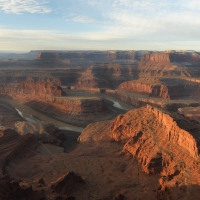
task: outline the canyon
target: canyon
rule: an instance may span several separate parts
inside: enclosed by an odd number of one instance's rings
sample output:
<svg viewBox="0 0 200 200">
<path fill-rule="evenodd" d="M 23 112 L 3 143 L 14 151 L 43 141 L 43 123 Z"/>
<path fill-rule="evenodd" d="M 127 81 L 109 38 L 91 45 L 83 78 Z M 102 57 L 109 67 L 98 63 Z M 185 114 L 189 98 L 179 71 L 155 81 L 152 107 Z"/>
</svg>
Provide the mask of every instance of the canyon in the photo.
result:
<svg viewBox="0 0 200 200">
<path fill-rule="evenodd" d="M 56 200 L 60 199 L 77 200 L 134 200 L 149 199 L 153 200 L 198 199 L 200 194 L 199 158 L 200 145 L 200 53 L 193 51 L 178 51 L 172 50 L 160 52 L 156 51 L 32 51 L 26 54 L 20 54 L 0 55 L 0 170 L 0 199 L 4 200 L 21 199 Z"/>
<path fill-rule="evenodd" d="M 55 84 L 61 82 L 57 80 L 41 80 L 35 81 L 30 77 L 25 81 L 23 81 L 18 84 L 13 85 L 7 84 L 1 88 L 0 93 L 1 95 L 5 95 L 11 97 L 24 103 L 29 106 L 46 113 L 57 118 L 62 118 L 62 121 L 66 122 L 70 122 L 72 124 L 77 124 L 77 120 L 79 120 L 78 123 L 79 126 L 86 125 L 90 122 L 103 119 L 103 118 L 107 118 L 112 117 L 115 113 L 110 110 L 105 104 L 103 100 L 97 97 L 83 97 L 79 96 L 73 97 L 72 96 L 68 97 L 63 89 L 58 85 Z"/>
</svg>

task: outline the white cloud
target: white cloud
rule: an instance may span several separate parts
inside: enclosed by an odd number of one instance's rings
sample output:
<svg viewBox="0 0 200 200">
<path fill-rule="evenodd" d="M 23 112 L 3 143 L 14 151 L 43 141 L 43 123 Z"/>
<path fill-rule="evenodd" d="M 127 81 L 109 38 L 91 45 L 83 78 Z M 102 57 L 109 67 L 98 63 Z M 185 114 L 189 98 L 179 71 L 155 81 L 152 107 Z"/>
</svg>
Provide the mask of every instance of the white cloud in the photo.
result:
<svg viewBox="0 0 200 200">
<path fill-rule="evenodd" d="M 41 41 L 56 41 L 69 39 L 69 35 L 65 33 L 60 33 L 55 31 L 43 30 L 14 30 L 4 29 L 0 29 L 0 41 L 10 41 L 10 42 L 18 40 L 23 41 L 36 41 L 34 40 Z"/>
<path fill-rule="evenodd" d="M 50 9 L 45 6 L 46 2 L 47 1 L 40 0 L 42 1 L 34 0 L 0 0 L 0 10 L 4 11 L 6 13 L 12 13 L 19 14 L 27 12 L 30 13 L 41 13 L 45 14 L 46 13 L 50 13 L 51 11 L 51 9 Z"/>
<path fill-rule="evenodd" d="M 121 49 L 126 45 L 133 46 L 132 49 L 134 49 L 134 44 L 140 45 L 142 46 L 156 44 L 160 48 L 165 45 L 168 50 L 172 46 L 177 44 L 180 48 L 181 44 L 189 45 L 190 42 L 193 48 L 200 40 L 200 0 L 167 0 L 169 1 L 161 0 L 86 0 L 55 0 L 54 5 L 56 5 L 52 12 L 56 12 L 57 16 L 62 15 L 63 19 L 63 23 L 69 23 L 63 25 L 60 31 L 8 30 L 1 28 L 0 33 L 0 39 L 1 43 L 3 38 L 8 41 L 22 41 L 29 42 L 34 41 L 40 43 L 51 43 L 63 46 L 69 44 L 74 45 L 74 48 L 80 49 L 82 45 L 94 44 L 97 46 L 91 46 L 90 49 L 102 48 L 109 49 L 105 46 L 109 44 L 116 48 Z M 29 0 L 28 1 L 14 0 L 10 1 L 6 0 L 0 0 L 0 8 L 5 12 L 21 13 L 28 12 L 48 13 L 50 11 L 45 5 L 43 1 Z M 61 31 L 62 28 L 69 31 L 66 33 Z M 78 23 L 82 23 L 79 29 Z M 57 22 L 55 18 L 55 24 Z"/>
<path fill-rule="evenodd" d="M 78 15 L 74 17 L 73 16 L 73 21 L 83 23 L 94 23 L 97 21 L 93 18 L 89 17 L 85 15 Z"/>
<path fill-rule="evenodd" d="M 137 37 L 139 41 L 142 38 L 148 38 L 150 39 L 154 37 L 158 40 L 164 39 L 169 41 L 180 40 L 200 40 L 200 0 L 179 0 L 175 1 L 171 0 L 167 1 L 153 0 L 114 0 L 116 1 L 108 0 L 101 0 L 101 3 L 97 0 L 93 0 L 92 3 L 88 0 L 87 3 L 95 8 L 100 12 L 104 19 L 108 24 L 104 23 L 103 30 L 98 32 L 101 34 L 94 34 L 93 37 L 101 36 L 99 38 L 117 38 L 133 38 Z"/>
</svg>

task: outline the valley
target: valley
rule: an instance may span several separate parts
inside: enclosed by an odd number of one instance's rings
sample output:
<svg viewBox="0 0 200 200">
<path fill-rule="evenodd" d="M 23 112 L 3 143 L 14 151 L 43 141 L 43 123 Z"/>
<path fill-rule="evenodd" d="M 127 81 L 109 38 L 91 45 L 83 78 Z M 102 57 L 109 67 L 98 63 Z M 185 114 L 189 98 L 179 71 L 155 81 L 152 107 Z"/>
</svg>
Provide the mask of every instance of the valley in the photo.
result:
<svg viewBox="0 0 200 200">
<path fill-rule="evenodd" d="M 200 194 L 200 75 L 200 53 L 193 51 L 176 51 L 172 50 L 163 52 L 151 51 L 32 51 L 26 54 L 0 55 L 0 188 L 0 199 L 5 200 L 17 199 L 46 200 L 129 200 L 173 200 L 180 199 L 191 200 L 198 199 Z"/>
</svg>

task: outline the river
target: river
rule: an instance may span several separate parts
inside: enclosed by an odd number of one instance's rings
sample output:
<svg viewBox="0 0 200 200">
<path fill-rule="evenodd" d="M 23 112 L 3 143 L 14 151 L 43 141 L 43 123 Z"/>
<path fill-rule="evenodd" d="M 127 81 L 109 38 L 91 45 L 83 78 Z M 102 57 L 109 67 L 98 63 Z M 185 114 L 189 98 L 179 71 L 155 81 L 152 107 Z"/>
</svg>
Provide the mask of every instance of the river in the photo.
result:
<svg viewBox="0 0 200 200">
<path fill-rule="evenodd" d="M 123 110 L 126 111 L 133 109 L 135 109 L 135 108 L 134 106 L 122 101 L 119 99 L 117 99 L 117 98 L 110 95 L 105 94 L 101 94 L 97 96 L 99 96 L 99 97 L 110 101 L 113 102 L 113 107 L 115 107 Z"/>
<path fill-rule="evenodd" d="M 42 122 L 46 123 L 50 123 L 62 130 L 68 130 L 78 132 L 82 132 L 84 129 L 84 127 L 80 127 L 71 125 L 60 121 L 53 118 L 32 108 L 21 103 L 16 100 L 11 99 L 7 98 L 0 98 L 0 101 L 7 103 L 13 106 L 21 117 L 22 117 L 27 121 L 33 123 L 37 123 L 42 121 Z M 134 109 L 135 107 L 131 105 L 121 101 L 118 99 L 109 95 L 103 94 L 102 96 L 102 94 L 98 96 L 101 98 L 103 98 L 113 102 L 113 105 L 111 106 L 127 111 L 131 109 Z"/>
<path fill-rule="evenodd" d="M 19 115 L 28 121 L 33 123 L 37 123 L 38 121 L 46 123 L 50 123 L 62 130 L 68 130 L 78 132 L 82 132 L 84 128 L 85 127 L 79 127 L 68 124 L 55 119 L 40 112 L 31 108 L 31 107 L 25 105 L 15 100 L 6 98 L 0 98 L 0 101 L 11 105 L 15 108 Z"/>
</svg>

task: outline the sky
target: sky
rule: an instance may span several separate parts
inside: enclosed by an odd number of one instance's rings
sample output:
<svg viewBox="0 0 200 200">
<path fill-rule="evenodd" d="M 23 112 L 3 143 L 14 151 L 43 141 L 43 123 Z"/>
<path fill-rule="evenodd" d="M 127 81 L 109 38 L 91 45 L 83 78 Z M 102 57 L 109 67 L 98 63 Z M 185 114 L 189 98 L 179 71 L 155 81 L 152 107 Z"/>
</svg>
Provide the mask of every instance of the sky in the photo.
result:
<svg viewBox="0 0 200 200">
<path fill-rule="evenodd" d="M 200 0 L 0 0 L 0 50 L 5 51 L 19 51 L 42 50 L 173 50 L 193 50 L 200 51 Z"/>
</svg>

